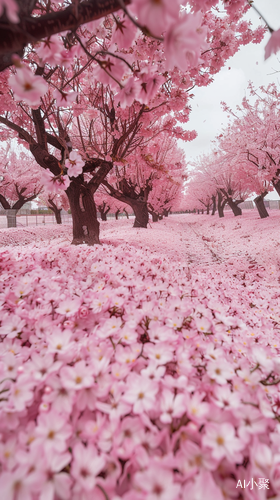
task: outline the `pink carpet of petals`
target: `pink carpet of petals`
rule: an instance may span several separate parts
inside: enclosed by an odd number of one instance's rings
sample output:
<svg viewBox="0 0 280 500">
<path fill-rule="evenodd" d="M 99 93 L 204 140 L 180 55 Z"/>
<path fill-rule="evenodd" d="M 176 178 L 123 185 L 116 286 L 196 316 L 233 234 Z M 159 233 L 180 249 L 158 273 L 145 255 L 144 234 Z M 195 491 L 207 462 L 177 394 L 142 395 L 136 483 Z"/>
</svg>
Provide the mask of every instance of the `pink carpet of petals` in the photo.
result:
<svg viewBox="0 0 280 500">
<path fill-rule="evenodd" d="M 252 210 L 234 219 L 228 212 L 223 220 L 205 215 L 174 215 L 144 230 L 131 229 L 132 220 L 102 222 L 101 247 L 70 246 L 71 226 L 8 229 L 0 232 L 1 305 L 0 342 L 0 467 L 1 498 L 8 500 L 203 500 L 243 499 L 252 500 L 278 499 L 280 488 L 280 357 L 280 245 L 278 241 L 279 211 L 271 212 L 270 220 L 260 220 Z M 269 490 L 236 488 L 237 482 L 249 484 L 252 479 L 257 483 L 261 477 L 269 480 Z"/>
</svg>

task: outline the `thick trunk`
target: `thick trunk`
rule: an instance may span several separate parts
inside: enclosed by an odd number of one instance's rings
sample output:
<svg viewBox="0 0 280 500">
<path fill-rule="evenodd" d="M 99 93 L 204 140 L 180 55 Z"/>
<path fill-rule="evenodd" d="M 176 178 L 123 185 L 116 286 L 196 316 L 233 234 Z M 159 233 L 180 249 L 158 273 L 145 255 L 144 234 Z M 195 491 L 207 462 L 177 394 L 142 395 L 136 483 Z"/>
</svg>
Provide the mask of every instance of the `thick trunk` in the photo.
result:
<svg viewBox="0 0 280 500">
<path fill-rule="evenodd" d="M 260 218 L 265 218 L 269 216 L 264 203 L 264 197 L 269 193 L 265 192 L 255 198 L 254 201 L 255 204 L 257 209 L 260 216 Z"/>
<path fill-rule="evenodd" d="M 120 210 L 120 209 L 118 209 L 115 213 L 115 218 L 117 221 L 119 216 Z"/>
<path fill-rule="evenodd" d="M 12 209 L 8 209 L 6 210 L 7 222 L 7 226 L 8 228 L 17 227 L 16 215 L 18 211 L 19 210 Z"/>
<path fill-rule="evenodd" d="M 166 217 L 168 217 L 169 213 L 169 210 L 165 209 L 163 211 L 163 215 Z"/>
<path fill-rule="evenodd" d="M 220 218 L 224 217 L 224 208 L 226 204 L 226 202 L 223 198 L 222 194 L 219 191 L 218 193 L 218 213 Z"/>
<path fill-rule="evenodd" d="M 135 219 L 133 227 L 139 228 L 147 228 L 147 226 L 149 219 L 149 215 L 148 211 L 147 202 L 143 201 L 136 200 L 132 200 L 131 202 L 131 206 L 135 215 Z"/>
<path fill-rule="evenodd" d="M 76 245 L 85 243 L 89 245 L 100 244 L 99 235 L 99 228 L 100 224 L 97 219 L 97 213 L 94 199 L 89 187 L 83 185 L 79 179 L 72 181 L 66 192 L 69 200 L 73 223 L 73 239 L 72 244 Z"/>
<path fill-rule="evenodd" d="M 101 212 L 100 210 L 101 220 L 103 221 L 107 221 L 107 213 L 105 212 Z"/>
<path fill-rule="evenodd" d="M 215 215 L 215 214 L 217 207 L 216 200 L 216 196 L 212 196 L 212 201 L 213 205 L 212 206 L 212 210 L 211 215 Z"/>
<path fill-rule="evenodd" d="M 231 208 L 234 215 L 234 216 L 238 216 L 242 215 L 242 211 L 240 207 L 239 207 L 237 202 L 236 202 L 230 197 L 228 197 L 227 202 L 230 207 Z M 240 202 L 241 204 L 241 201 Z"/>
<path fill-rule="evenodd" d="M 157 213 L 153 212 L 150 211 L 150 212 L 152 216 L 152 221 L 154 222 L 158 222 L 159 218 L 159 215 Z"/>
<path fill-rule="evenodd" d="M 210 211 L 210 206 L 208 203 L 207 208 L 207 215 L 209 215 Z"/>
</svg>

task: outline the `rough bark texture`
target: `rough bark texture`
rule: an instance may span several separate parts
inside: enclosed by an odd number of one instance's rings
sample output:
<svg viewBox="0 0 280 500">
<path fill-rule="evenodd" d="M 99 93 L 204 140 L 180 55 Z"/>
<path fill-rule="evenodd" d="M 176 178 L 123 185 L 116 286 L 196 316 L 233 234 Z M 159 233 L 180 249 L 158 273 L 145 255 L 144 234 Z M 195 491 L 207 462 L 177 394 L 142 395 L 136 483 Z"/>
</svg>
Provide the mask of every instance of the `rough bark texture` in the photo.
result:
<svg viewBox="0 0 280 500">
<path fill-rule="evenodd" d="M 103 202 L 103 204 L 97 206 L 99 213 L 100 211 L 101 220 L 103 221 L 107 221 L 107 214 L 108 214 L 110 210 L 110 206 L 107 205 L 106 202 Z"/>
<path fill-rule="evenodd" d="M 0 72 L 12 64 L 12 55 L 16 53 L 22 57 L 24 49 L 29 43 L 33 43 L 61 32 L 75 30 L 81 25 L 100 18 L 121 9 L 118 0 L 90 0 L 79 3 L 74 2 L 67 8 L 41 16 L 31 16 L 36 2 L 29 0 L 17 0 L 20 9 L 19 14 L 20 22 L 16 24 L 10 23 L 5 14 L 0 19 L 1 24 L 0 37 Z M 125 5 L 129 4 L 129 0 L 124 0 Z"/>
<path fill-rule="evenodd" d="M 216 200 L 216 196 L 212 196 L 212 210 L 211 215 L 215 215 L 215 214 L 217 207 Z"/>
<path fill-rule="evenodd" d="M 218 193 L 218 204 L 217 209 L 218 207 L 218 213 L 220 218 L 224 217 L 224 208 L 226 204 L 226 200 L 223 199 L 223 195 L 219 192 Z"/>
<path fill-rule="evenodd" d="M 51 199 L 48 199 L 48 205 L 49 207 L 53 212 L 55 216 L 56 222 L 58 224 L 62 224 L 62 220 L 61 215 L 62 210 L 61 208 L 59 209 Z"/>
<path fill-rule="evenodd" d="M 234 216 L 238 216 L 242 215 L 242 211 L 240 207 L 238 205 L 240 202 L 241 204 L 243 200 L 235 201 L 230 197 L 228 197 L 227 200 L 227 202 L 234 214 Z"/>
<path fill-rule="evenodd" d="M 152 221 L 154 222 L 158 222 L 159 218 L 159 215 L 157 213 L 153 212 L 150 211 L 150 212 L 152 216 Z"/>
<path fill-rule="evenodd" d="M 148 203 L 137 200 L 133 200 L 130 205 L 135 215 L 135 219 L 133 227 L 139 228 L 139 227 L 143 228 L 147 228 L 147 225 L 149 220 L 149 216 L 147 204 Z"/>
<path fill-rule="evenodd" d="M 80 244 L 85 243 L 89 245 L 100 244 L 99 235 L 99 228 L 100 224 L 97 218 L 97 213 L 95 204 L 92 193 L 89 187 L 83 185 L 81 181 L 78 178 L 72 181 L 69 187 L 66 191 L 69 201 L 73 223 L 73 239 L 72 244 Z"/>
<path fill-rule="evenodd" d="M 268 192 L 265 192 L 255 198 L 254 201 L 255 204 L 257 209 L 260 216 L 260 218 L 264 218 L 269 217 L 269 213 L 268 213 L 264 203 L 264 199 Z"/>
</svg>

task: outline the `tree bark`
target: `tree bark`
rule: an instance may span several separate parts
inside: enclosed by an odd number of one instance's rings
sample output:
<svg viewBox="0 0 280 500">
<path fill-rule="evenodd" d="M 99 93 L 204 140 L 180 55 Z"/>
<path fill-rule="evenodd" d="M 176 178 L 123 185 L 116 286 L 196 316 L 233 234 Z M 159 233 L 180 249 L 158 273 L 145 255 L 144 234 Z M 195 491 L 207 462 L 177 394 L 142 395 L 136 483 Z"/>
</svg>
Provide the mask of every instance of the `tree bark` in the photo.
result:
<svg viewBox="0 0 280 500">
<path fill-rule="evenodd" d="M 147 226 L 149 219 L 149 215 L 148 211 L 147 202 L 143 201 L 135 200 L 131 200 L 130 206 L 132 208 L 135 215 L 135 219 L 133 227 L 140 228 L 147 228 Z"/>
<path fill-rule="evenodd" d="M 119 216 L 120 210 L 121 209 L 116 209 L 118 210 L 115 212 L 115 218 L 117 221 Z"/>
<path fill-rule="evenodd" d="M 163 215 L 166 217 L 168 217 L 169 213 L 169 210 L 167 209 L 163 209 Z"/>
<path fill-rule="evenodd" d="M 159 216 L 158 214 L 154 212 L 150 212 L 152 216 L 152 221 L 154 222 L 158 222 L 159 220 Z"/>
<path fill-rule="evenodd" d="M 210 211 L 210 206 L 208 203 L 207 208 L 207 215 L 209 215 Z"/>
<path fill-rule="evenodd" d="M 259 214 L 260 218 L 264 218 L 269 217 L 269 213 L 268 213 L 264 203 L 264 198 L 268 193 L 267 191 L 263 193 L 255 198 L 254 201 Z"/>
<path fill-rule="evenodd" d="M 212 206 L 212 210 L 211 215 L 215 215 L 215 214 L 217 207 L 216 200 L 216 196 L 212 196 L 212 201 L 213 205 Z"/>
<path fill-rule="evenodd" d="M 241 200 L 238 202 L 234 201 L 231 197 L 228 197 L 227 200 L 228 205 L 229 205 L 232 210 L 234 214 L 234 216 L 238 216 L 242 215 L 242 211 L 240 207 L 238 205 L 240 202 L 241 204 L 243 200 Z"/>
<path fill-rule="evenodd" d="M 222 194 L 219 191 L 218 193 L 218 213 L 220 218 L 224 217 L 224 208 L 226 204 L 226 202 L 223 198 Z"/>
<path fill-rule="evenodd" d="M 124 208 L 123 210 L 126 215 L 126 218 L 129 219 L 129 215 L 126 209 Z"/>
<path fill-rule="evenodd" d="M 62 220 L 61 215 L 62 209 L 59 209 L 51 199 L 48 199 L 48 208 L 50 208 L 53 212 L 55 216 L 56 222 L 58 224 L 62 224 Z"/>
<path fill-rule="evenodd" d="M 72 244 L 76 245 L 85 243 L 89 245 L 100 244 L 99 235 L 99 230 L 100 224 L 97 218 L 97 213 L 92 191 L 88 186 L 82 184 L 81 179 L 77 178 L 72 181 L 69 187 L 67 188 L 66 193 L 68 197 L 73 221 L 73 239 Z"/>
</svg>

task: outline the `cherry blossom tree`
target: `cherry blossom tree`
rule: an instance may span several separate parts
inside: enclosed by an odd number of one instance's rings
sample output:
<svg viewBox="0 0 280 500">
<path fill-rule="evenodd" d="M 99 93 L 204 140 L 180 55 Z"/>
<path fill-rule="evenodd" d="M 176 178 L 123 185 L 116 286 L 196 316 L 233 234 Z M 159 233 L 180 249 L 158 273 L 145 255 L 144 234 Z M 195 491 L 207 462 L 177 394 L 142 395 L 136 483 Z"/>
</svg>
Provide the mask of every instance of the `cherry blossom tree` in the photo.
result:
<svg viewBox="0 0 280 500">
<path fill-rule="evenodd" d="M 69 210 L 69 204 L 68 199 L 66 195 L 63 191 L 59 193 L 47 192 L 46 189 L 40 194 L 39 198 L 39 202 L 40 202 L 45 206 L 49 208 L 54 214 L 56 221 L 57 224 L 62 224 L 62 222 L 61 213 L 63 209 L 67 211 Z"/>
<path fill-rule="evenodd" d="M 11 145 L 7 142 L 7 148 L 0 148 L 0 202 L 3 208 L 8 211 L 7 216 L 8 227 L 16 227 L 16 214 L 26 203 L 35 199 L 40 194 L 43 189 L 40 177 L 40 169 L 30 154 L 23 151 L 19 152 L 13 151 Z M 9 212 L 11 210 L 14 212 Z"/>
<path fill-rule="evenodd" d="M 132 158 L 132 164 L 123 163 L 119 163 L 103 183 L 108 193 L 119 201 L 128 204 L 132 209 L 135 215 L 134 227 L 140 227 L 147 228 L 149 217 L 149 211 L 156 216 L 167 214 L 170 209 L 174 200 L 180 189 L 185 166 L 184 154 L 182 150 L 178 148 L 175 138 L 170 137 L 167 121 L 163 119 L 159 124 L 164 132 L 158 133 L 144 146 L 139 146 Z"/>
<path fill-rule="evenodd" d="M 201 11 L 210 14 L 212 6 L 219 6 L 218 0 L 214 0 L 210 3 L 206 0 L 192 0 L 181 2 L 177 0 L 171 3 L 166 1 L 158 2 L 151 0 L 107 0 L 106 3 L 95 0 L 88 0 L 84 2 L 78 0 L 70 4 L 56 1 L 37 0 L 1 0 L 0 7 L 1 28 L 0 47 L 0 66 L 1 70 L 12 64 L 14 54 L 18 54 L 22 57 L 28 44 L 32 44 L 62 32 L 73 31 L 86 23 L 92 25 L 100 18 L 114 12 L 119 16 L 118 32 L 117 37 L 124 34 L 128 44 L 133 37 L 137 28 L 149 36 L 162 41 L 162 36 L 164 32 L 164 47 L 167 58 L 172 65 L 177 63 L 185 67 L 189 62 L 199 58 L 201 48 L 204 41 L 201 31 Z M 241 0 L 237 3 L 233 0 L 223 0 L 224 6 L 231 18 L 240 16 L 253 5 L 247 0 Z M 266 47 L 266 57 L 279 49 L 279 32 L 272 29 L 264 19 L 267 27 L 272 34 L 271 38 Z M 181 4 L 187 9 L 188 15 L 184 18 L 180 17 L 180 8 Z M 127 14 L 127 19 L 121 20 L 122 13 Z"/>
</svg>

